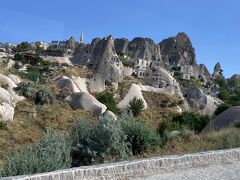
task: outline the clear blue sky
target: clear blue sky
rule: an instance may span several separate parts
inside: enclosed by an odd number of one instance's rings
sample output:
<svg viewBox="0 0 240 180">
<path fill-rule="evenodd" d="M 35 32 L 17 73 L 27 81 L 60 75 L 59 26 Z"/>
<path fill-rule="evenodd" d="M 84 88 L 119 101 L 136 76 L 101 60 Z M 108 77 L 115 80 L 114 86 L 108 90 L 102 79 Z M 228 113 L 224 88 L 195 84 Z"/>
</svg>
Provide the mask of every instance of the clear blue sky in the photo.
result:
<svg viewBox="0 0 240 180">
<path fill-rule="evenodd" d="M 0 42 L 7 42 L 18 43 L 22 41 L 35 41 L 39 40 L 44 41 L 59 40 L 63 40 L 73 36 L 78 40 L 82 31 L 85 36 L 85 41 L 90 42 L 93 37 L 103 37 L 111 34 L 114 38 L 121 37 L 131 39 L 137 36 L 150 37 L 157 43 L 165 38 L 176 35 L 179 32 L 185 32 L 189 35 L 196 50 L 197 58 L 197 63 L 204 63 L 212 73 L 214 65 L 218 60 L 221 64 L 225 75 L 228 77 L 235 73 L 240 73 L 240 0 L 132 0 L 7 0 L 1 1 L 0 10 Z"/>
</svg>

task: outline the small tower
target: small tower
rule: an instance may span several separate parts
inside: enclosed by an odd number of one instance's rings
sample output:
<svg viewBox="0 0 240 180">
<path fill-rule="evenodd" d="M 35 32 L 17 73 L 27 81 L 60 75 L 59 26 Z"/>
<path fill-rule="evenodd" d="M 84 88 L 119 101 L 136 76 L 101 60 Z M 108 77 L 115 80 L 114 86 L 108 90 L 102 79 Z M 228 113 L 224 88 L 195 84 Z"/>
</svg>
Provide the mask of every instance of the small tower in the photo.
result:
<svg viewBox="0 0 240 180">
<path fill-rule="evenodd" d="M 83 44 L 84 42 L 84 37 L 82 32 L 80 38 L 80 43 Z"/>
</svg>

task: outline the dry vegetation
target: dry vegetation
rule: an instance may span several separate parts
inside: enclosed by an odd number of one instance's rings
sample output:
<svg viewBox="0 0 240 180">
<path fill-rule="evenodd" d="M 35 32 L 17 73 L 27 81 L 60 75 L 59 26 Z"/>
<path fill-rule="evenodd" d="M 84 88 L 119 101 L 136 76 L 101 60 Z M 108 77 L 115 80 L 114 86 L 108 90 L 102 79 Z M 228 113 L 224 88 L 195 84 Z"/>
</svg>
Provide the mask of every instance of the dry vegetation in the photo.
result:
<svg viewBox="0 0 240 180">
<path fill-rule="evenodd" d="M 171 118 L 177 111 L 177 105 L 180 104 L 180 100 L 178 97 L 174 96 L 170 96 L 166 94 L 162 93 L 150 92 L 142 92 L 145 99 L 148 105 L 148 108 L 142 112 L 140 116 L 139 117 L 145 121 L 148 124 L 155 129 L 157 129 L 160 122 L 163 120 Z"/>
<path fill-rule="evenodd" d="M 34 143 L 38 141 L 43 134 L 48 128 L 61 130 L 62 131 L 67 131 L 72 125 L 75 121 L 81 117 L 85 118 L 94 124 L 96 121 L 92 116 L 90 112 L 85 111 L 81 110 L 73 110 L 68 104 L 64 103 L 60 104 L 61 103 L 47 104 L 42 106 L 38 106 L 34 105 L 30 102 L 26 101 L 18 102 L 15 110 L 15 114 L 14 121 L 7 124 L 7 129 L 0 130 L 0 165 L 1 161 L 8 152 L 18 149 L 30 143 Z"/>
<path fill-rule="evenodd" d="M 73 76 L 80 76 L 82 78 L 88 78 L 92 76 L 92 71 L 89 69 L 84 67 L 80 67 L 74 66 L 73 67 L 69 67 L 64 69 L 62 69 L 62 72 L 66 75 L 70 77 Z"/>
<path fill-rule="evenodd" d="M 205 151 L 214 150 L 233 148 L 240 147 L 240 133 L 239 129 L 235 128 L 229 128 L 221 131 L 208 133 L 209 134 L 203 134 L 197 135 L 192 132 L 189 131 L 182 135 L 182 136 L 169 141 L 165 147 L 156 149 L 155 150 L 146 152 L 138 158 L 157 156 L 180 154 L 192 153 Z"/>
<path fill-rule="evenodd" d="M 126 95 L 128 91 L 131 87 L 131 86 L 133 83 L 137 84 L 142 83 L 142 79 L 131 77 L 128 77 L 124 78 L 120 83 L 119 81 L 118 89 L 116 93 L 119 94 L 119 99 L 117 99 L 117 101 L 120 101 L 120 99 L 123 99 Z"/>
</svg>

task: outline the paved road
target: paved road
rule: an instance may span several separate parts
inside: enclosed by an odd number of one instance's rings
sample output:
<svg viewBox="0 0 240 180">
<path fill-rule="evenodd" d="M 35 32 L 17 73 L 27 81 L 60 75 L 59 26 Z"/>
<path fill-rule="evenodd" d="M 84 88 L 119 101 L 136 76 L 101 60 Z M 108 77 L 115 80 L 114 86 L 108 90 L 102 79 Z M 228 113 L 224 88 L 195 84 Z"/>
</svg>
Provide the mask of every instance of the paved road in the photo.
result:
<svg viewBox="0 0 240 180">
<path fill-rule="evenodd" d="M 236 163 L 226 164 L 210 165 L 210 166 L 195 168 L 180 171 L 176 171 L 163 174 L 146 177 L 137 178 L 133 178 L 130 180 L 240 180 L 240 162 L 234 162 Z"/>
</svg>

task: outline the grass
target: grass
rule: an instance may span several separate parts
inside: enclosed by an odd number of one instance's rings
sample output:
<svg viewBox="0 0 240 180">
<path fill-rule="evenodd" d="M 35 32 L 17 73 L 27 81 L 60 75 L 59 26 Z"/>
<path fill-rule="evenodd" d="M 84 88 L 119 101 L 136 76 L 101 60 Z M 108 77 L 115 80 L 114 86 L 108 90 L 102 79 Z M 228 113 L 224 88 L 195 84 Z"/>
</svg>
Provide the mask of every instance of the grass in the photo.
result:
<svg viewBox="0 0 240 180">
<path fill-rule="evenodd" d="M 81 110 L 73 110 L 68 104 L 56 102 L 52 104 L 48 104 L 41 106 L 37 106 L 30 102 L 26 101 L 22 101 L 16 104 L 14 121 L 7 124 L 7 128 L 0 130 L 0 166 L 2 161 L 7 153 L 20 148 L 28 144 L 32 143 L 36 143 L 49 128 L 53 129 L 57 129 L 61 131 L 68 131 L 73 124 L 79 117 L 83 117 L 87 119 L 92 123 L 95 123 L 96 121 L 92 116 L 90 112 L 85 111 Z"/>
<path fill-rule="evenodd" d="M 131 87 L 133 83 L 137 84 L 142 83 L 142 79 L 140 79 L 132 77 L 126 77 L 121 81 L 120 81 L 118 85 L 118 89 L 116 93 L 119 94 L 119 99 L 115 99 L 118 101 L 119 101 L 125 97 Z"/>
<path fill-rule="evenodd" d="M 159 124 L 162 120 L 165 120 L 170 118 L 177 113 L 177 105 L 181 104 L 180 103 L 180 99 L 179 98 L 174 96 L 170 96 L 166 94 L 162 93 L 150 92 L 142 92 L 143 94 L 143 96 L 146 101 L 148 105 L 148 108 L 141 113 L 139 117 L 142 119 L 149 125 L 155 129 L 157 129 Z"/>
<path fill-rule="evenodd" d="M 199 152 L 212 150 L 216 150 L 234 148 L 240 147 L 240 133 L 239 129 L 235 128 L 229 128 L 221 131 L 208 133 L 209 134 L 203 134 L 197 135 L 191 132 L 189 132 L 185 133 L 182 137 L 177 138 L 168 142 L 167 145 L 162 148 L 155 149 L 154 151 L 149 151 L 144 153 L 141 157 L 139 155 L 137 158 L 168 155 L 178 154 L 182 154 Z"/>
</svg>

